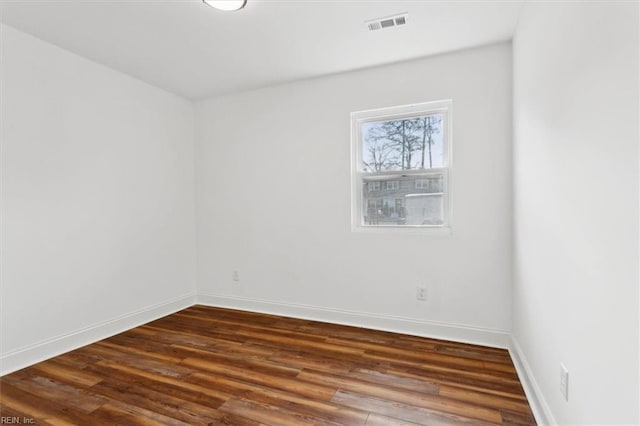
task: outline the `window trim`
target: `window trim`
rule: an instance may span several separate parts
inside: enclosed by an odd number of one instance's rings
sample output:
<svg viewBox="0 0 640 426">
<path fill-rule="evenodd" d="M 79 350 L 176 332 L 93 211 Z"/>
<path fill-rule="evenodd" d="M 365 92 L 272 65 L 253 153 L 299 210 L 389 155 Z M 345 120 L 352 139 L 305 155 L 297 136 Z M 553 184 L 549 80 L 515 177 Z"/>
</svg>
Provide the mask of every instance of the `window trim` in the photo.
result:
<svg viewBox="0 0 640 426">
<path fill-rule="evenodd" d="M 453 195 L 452 178 L 453 174 L 452 153 L 453 149 L 452 142 L 452 99 L 359 111 L 351 113 L 351 226 L 352 232 L 369 232 L 376 233 L 383 232 L 406 232 L 436 234 L 450 234 L 453 224 L 453 210 L 452 201 Z M 434 114 L 442 114 L 444 119 L 443 132 L 443 159 L 444 167 L 427 169 L 394 171 L 366 172 L 362 171 L 362 126 L 367 123 L 401 119 Z M 384 177 L 384 176 L 441 174 L 443 178 L 443 212 L 444 225 L 368 225 L 364 223 L 363 207 L 363 175 Z"/>
</svg>

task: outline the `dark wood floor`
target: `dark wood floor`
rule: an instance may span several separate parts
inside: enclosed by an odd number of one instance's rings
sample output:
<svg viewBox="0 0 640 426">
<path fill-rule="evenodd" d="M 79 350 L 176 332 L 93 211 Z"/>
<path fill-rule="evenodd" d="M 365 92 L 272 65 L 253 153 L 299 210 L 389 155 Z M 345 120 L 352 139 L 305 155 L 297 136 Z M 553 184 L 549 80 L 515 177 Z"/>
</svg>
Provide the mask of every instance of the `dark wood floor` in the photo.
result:
<svg viewBox="0 0 640 426">
<path fill-rule="evenodd" d="M 531 425 L 535 423 L 508 352 L 504 350 L 288 318 L 200 306 L 194 307 L 3 377 L 0 382 L 0 414 L 4 416 L 34 419 L 38 425 L 129 425 L 169 424 L 174 425 L 371 425 Z"/>
</svg>

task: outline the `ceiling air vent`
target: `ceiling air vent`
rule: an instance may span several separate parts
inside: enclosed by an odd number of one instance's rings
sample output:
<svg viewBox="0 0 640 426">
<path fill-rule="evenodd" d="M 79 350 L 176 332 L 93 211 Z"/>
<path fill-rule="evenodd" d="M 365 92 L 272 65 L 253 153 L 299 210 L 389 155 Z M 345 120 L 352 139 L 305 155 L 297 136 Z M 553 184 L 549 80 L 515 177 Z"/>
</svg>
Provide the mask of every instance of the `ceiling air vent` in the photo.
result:
<svg viewBox="0 0 640 426">
<path fill-rule="evenodd" d="M 365 22 L 369 31 L 374 31 L 382 29 L 389 28 L 397 26 L 405 25 L 407 21 L 407 13 L 403 13 L 397 15 L 370 20 Z"/>
</svg>

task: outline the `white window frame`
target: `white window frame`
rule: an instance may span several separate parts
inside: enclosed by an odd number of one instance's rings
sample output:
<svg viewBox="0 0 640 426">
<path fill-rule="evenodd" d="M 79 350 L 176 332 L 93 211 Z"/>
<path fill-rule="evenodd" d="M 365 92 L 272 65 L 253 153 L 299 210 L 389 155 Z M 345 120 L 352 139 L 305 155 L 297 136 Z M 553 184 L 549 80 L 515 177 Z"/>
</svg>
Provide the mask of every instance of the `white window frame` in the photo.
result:
<svg viewBox="0 0 640 426">
<path fill-rule="evenodd" d="M 351 113 L 351 220 L 353 232 L 413 232 L 435 234 L 450 234 L 453 222 L 452 205 L 452 100 L 447 100 L 436 101 L 361 111 Z M 443 115 L 443 168 L 374 172 L 364 172 L 362 166 L 362 126 L 367 123 L 402 119 L 435 114 Z M 363 204 L 363 186 L 364 176 L 372 176 L 391 179 L 395 176 L 410 175 L 443 175 L 443 225 L 372 225 L 364 223 Z"/>
</svg>

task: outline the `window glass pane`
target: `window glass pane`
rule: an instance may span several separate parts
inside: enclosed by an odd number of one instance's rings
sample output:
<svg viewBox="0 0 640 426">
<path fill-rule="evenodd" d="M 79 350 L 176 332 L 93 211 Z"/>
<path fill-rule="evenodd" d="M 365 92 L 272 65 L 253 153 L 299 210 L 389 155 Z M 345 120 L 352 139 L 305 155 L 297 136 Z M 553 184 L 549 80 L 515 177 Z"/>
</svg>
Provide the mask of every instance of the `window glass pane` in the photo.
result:
<svg viewBox="0 0 640 426">
<path fill-rule="evenodd" d="M 369 172 L 439 168 L 444 167 L 443 144 L 443 114 L 432 114 L 406 119 L 364 123 L 362 127 L 362 171 Z"/>
<path fill-rule="evenodd" d="M 443 194 L 444 186 L 444 176 L 440 174 L 423 175 L 419 175 L 384 177 L 363 177 L 363 225 L 442 225 L 444 221 Z"/>
</svg>

